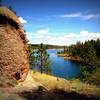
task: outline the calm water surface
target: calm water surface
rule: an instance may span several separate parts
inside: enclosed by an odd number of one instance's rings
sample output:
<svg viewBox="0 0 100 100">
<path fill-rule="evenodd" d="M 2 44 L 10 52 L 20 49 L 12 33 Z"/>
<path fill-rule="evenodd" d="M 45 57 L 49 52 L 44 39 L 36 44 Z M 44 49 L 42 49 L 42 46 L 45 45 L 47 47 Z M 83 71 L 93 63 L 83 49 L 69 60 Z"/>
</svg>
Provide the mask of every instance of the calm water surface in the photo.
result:
<svg viewBox="0 0 100 100">
<path fill-rule="evenodd" d="M 60 51 L 55 49 L 50 49 L 49 51 L 48 49 L 49 56 L 50 54 L 51 63 L 52 63 L 51 67 L 53 75 L 55 75 L 55 76 L 67 79 L 71 79 L 74 78 L 79 75 L 80 71 L 80 65 L 77 63 L 73 61 L 69 60 L 64 60 L 64 58 L 62 57 L 58 57 L 57 55 L 57 51 Z"/>
</svg>

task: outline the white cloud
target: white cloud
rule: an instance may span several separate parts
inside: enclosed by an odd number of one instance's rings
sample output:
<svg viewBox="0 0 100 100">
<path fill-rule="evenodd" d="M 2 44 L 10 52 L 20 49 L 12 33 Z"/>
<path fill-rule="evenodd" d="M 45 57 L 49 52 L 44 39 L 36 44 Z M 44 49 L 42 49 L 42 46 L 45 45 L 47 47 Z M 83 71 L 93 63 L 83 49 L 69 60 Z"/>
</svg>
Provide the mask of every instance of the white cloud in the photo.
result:
<svg viewBox="0 0 100 100">
<path fill-rule="evenodd" d="M 49 29 L 39 29 L 41 30 L 37 30 L 36 34 L 35 32 L 36 36 L 36 37 L 40 38 L 44 38 L 44 37 L 49 35 Z"/>
<path fill-rule="evenodd" d="M 62 15 L 59 16 L 62 18 L 80 18 L 86 20 L 92 19 L 95 18 L 100 18 L 100 14 L 86 14 L 79 12 L 75 13 L 71 13 Z"/>
<path fill-rule="evenodd" d="M 25 23 L 27 23 L 27 21 L 21 17 L 18 18 L 22 24 Z"/>
<path fill-rule="evenodd" d="M 81 15 L 81 13 L 79 12 L 77 13 L 73 13 L 61 15 L 60 17 L 64 18 L 69 17 L 80 17 Z"/>
<path fill-rule="evenodd" d="M 84 42 L 88 40 L 92 40 L 90 39 L 97 40 L 95 39 L 100 38 L 100 33 L 97 33 L 85 31 L 84 30 L 79 33 L 80 34 L 72 33 L 65 33 L 58 35 L 52 35 L 48 29 L 40 29 L 42 30 L 38 30 L 34 33 L 29 33 L 27 34 L 28 36 L 29 41 L 34 44 L 38 44 L 42 43 L 46 44 L 61 45 L 69 45 L 74 44 L 78 41 Z"/>
<path fill-rule="evenodd" d="M 97 15 L 93 14 L 89 14 L 87 15 L 83 15 L 80 17 L 86 20 L 97 18 L 100 18 L 100 14 L 95 14 Z"/>
<path fill-rule="evenodd" d="M 85 42 L 85 40 L 90 40 L 92 39 L 97 40 L 95 39 L 100 38 L 100 33 L 96 33 L 85 31 L 81 31 L 79 37 L 80 35 L 80 41 Z"/>
</svg>

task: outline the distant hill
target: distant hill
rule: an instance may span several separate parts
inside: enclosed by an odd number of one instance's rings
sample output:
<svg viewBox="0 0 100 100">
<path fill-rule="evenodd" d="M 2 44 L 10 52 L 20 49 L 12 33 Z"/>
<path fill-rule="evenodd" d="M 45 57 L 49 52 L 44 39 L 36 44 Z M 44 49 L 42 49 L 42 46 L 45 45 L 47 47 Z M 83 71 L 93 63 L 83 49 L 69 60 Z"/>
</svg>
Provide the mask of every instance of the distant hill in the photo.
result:
<svg viewBox="0 0 100 100">
<path fill-rule="evenodd" d="M 63 46 L 55 45 L 45 44 L 43 45 L 48 49 L 63 49 L 65 47 Z M 37 48 L 39 44 L 28 44 L 30 45 L 34 48 L 36 49 Z"/>
</svg>

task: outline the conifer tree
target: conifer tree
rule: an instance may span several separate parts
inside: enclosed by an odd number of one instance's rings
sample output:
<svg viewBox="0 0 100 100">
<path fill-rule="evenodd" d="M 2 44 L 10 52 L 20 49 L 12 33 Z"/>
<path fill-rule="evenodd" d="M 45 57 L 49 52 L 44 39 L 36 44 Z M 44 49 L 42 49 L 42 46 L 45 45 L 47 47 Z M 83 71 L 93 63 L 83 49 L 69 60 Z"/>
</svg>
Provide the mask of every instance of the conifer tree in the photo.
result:
<svg viewBox="0 0 100 100">
<path fill-rule="evenodd" d="M 2 6 L 2 2 L 4 1 L 0 0 L 0 6 Z"/>
<path fill-rule="evenodd" d="M 41 73 L 43 73 L 44 72 L 50 74 L 51 72 L 50 64 L 51 66 L 51 64 L 48 53 L 47 52 L 46 47 L 41 43 L 38 48 L 38 50 L 37 50 L 35 55 L 36 59 L 36 63 L 35 61 L 36 65 L 36 68 L 37 66 Z"/>
</svg>

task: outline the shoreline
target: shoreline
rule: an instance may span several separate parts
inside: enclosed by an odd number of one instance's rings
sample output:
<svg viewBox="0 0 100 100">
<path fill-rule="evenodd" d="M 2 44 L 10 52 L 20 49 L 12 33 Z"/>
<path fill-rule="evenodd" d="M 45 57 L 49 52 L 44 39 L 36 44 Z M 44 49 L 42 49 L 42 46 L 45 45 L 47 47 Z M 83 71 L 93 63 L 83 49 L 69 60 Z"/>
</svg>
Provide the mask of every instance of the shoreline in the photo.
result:
<svg viewBox="0 0 100 100">
<path fill-rule="evenodd" d="M 61 54 L 57 54 L 57 56 L 62 57 L 64 57 L 65 60 L 71 60 L 75 61 L 80 62 L 80 58 L 77 56 L 70 56 L 66 54 L 62 53 Z"/>
</svg>

